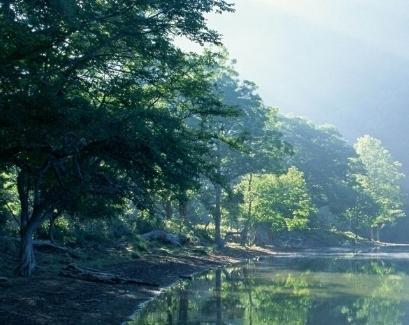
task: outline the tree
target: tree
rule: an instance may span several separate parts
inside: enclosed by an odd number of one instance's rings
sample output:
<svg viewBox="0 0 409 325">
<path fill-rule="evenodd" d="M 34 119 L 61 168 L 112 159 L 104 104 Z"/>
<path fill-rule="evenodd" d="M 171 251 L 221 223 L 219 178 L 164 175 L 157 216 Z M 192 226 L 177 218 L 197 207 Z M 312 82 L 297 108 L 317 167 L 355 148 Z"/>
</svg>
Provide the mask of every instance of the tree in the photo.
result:
<svg viewBox="0 0 409 325">
<path fill-rule="evenodd" d="M 234 207 L 229 200 L 235 200 L 230 190 L 239 177 L 250 172 L 268 171 L 275 172 L 280 170 L 281 157 L 287 153 L 288 149 L 281 140 L 281 134 L 278 130 L 277 117 L 277 110 L 265 106 L 257 92 L 257 88 L 254 83 L 247 81 L 241 81 L 238 74 L 235 70 L 234 61 L 229 63 L 228 54 L 223 48 L 219 53 L 219 59 L 215 65 L 208 68 L 215 72 L 214 88 L 221 102 L 230 107 L 232 116 L 209 116 L 206 122 L 215 136 L 215 140 L 209 144 L 213 154 L 209 159 L 214 165 L 213 173 L 207 176 L 213 186 L 214 198 L 211 210 L 215 225 L 215 242 L 220 248 L 223 244 L 221 236 L 222 212 L 224 206 Z"/>
<path fill-rule="evenodd" d="M 336 224 L 335 216 L 342 214 L 354 204 L 355 196 L 355 192 L 348 180 L 349 163 L 349 159 L 356 155 L 353 149 L 333 126 L 327 125 L 318 126 L 302 118 L 280 117 L 281 125 L 281 131 L 285 141 L 292 145 L 293 155 L 287 157 L 287 165 L 296 167 L 304 173 L 308 189 L 314 204 L 321 211 L 329 210 L 325 218 L 316 221 L 319 227 L 326 226 L 330 228 Z"/>
<path fill-rule="evenodd" d="M 281 175 L 269 174 L 264 174 L 246 175 L 238 185 L 237 190 L 243 193 L 243 202 L 242 207 L 244 216 L 252 218 L 256 222 L 267 222 L 271 223 L 273 231 L 301 229 L 307 228 L 309 218 L 314 211 L 314 208 L 309 195 L 303 173 L 294 167 L 291 167 L 286 174 Z M 248 208 L 250 201 L 252 205 L 252 212 L 250 216 L 248 213 Z M 251 176 L 252 184 L 251 189 L 248 185 Z"/>
<path fill-rule="evenodd" d="M 223 114 L 224 106 L 213 94 L 207 71 L 203 67 L 212 57 L 186 56 L 174 46 L 172 40 L 175 35 L 183 36 L 199 43 L 219 43 L 220 36 L 206 26 L 205 13 L 231 11 L 231 6 L 222 0 L 156 1 L 39 1 L 34 2 L 5 0 L 0 3 L 0 164 L 6 168 L 16 168 L 18 172 L 16 183 L 20 203 L 21 237 L 20 262 L 17 273 L 29 277 L 35 266 L 32 244 L 34 231 L 55 211 L 63 210 L 72 213 L 83 209 L 119 206 L 129 199 L 141 205 L 151 191 L 159 187 L 189 187 L 208 166 L 204 158 L 210 136 L 200 123 L 193 127 L 186 122 L 192 116 L 200 121 L 205 115 Z"/>
<path fill-rule="evenodd" d="M 370 136 L 366 135 L 358 139 L 354 147 L 358 155 L 358 163 L 362 164 L 363 168 L 363 172 L 358 172 L 354 174 L 355 180 L 359 187 L 377 206 L 377 212 L 372 215 L 369 222 L 371 228 L 376 228 L 378 232 L 386 223 L 392 223 L 398 218 L 405 216 L 403 209 L 401 183 L 402 179 L 406 176 L 401 171 L 401 164 L 393 159 L 389 151 L 383 147 L 381 141 Z M 379 241 L 379 231 L 377 238 Z"/>
</svg>

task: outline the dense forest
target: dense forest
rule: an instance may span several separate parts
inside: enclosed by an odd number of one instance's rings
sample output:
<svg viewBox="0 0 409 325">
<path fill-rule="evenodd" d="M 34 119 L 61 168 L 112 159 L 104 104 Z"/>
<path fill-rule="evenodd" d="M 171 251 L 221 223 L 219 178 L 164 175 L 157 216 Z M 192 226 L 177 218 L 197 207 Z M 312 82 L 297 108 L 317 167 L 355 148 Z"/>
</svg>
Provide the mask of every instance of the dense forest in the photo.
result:
<svg viewBox="0 0 409 325">
<path fill-rule="evenodd" d="M 381 241 L 383 227 L 405 216 L 401 184 L 404 177 L 401 166 L 379 140 L 369 135 L 362 135 L 352 147 L 332 125 L 315 125 L 304 118 L 286 116 L 277 109 L 265 105 L 253 82 L 241 79 L 217 32 L 207 27 L 205 15 L 210 12 L 233 12 L 233 6 L 221 0 L 165 1 L 21 1 L 5 0 L 0 2 L 0 233 L 4 238 L 19 240 L 20 248 L 16 272 L 22 276 L 30 276 L 36 267 L 34 240 L 46 240 L 69 247 L 87 247 L 91 242 L 109 246 L 122 240 L 139 246 L 148 233 L 163 231 L 172 240 L 221 248 L 231 240 L 243 245 L 291 242 L 319 236 L 341 235 L 354 240 L 365 238 Z M 180 36 L 205 47 L 202 53 L 185 53 L 175 43 Z"/>
</svg>

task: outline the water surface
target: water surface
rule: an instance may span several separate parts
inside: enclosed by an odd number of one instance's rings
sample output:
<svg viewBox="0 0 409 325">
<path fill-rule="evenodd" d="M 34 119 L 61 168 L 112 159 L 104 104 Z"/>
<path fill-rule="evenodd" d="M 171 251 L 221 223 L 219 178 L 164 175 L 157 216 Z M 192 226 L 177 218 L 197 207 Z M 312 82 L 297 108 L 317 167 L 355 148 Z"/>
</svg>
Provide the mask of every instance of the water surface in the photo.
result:
<svg viewBox="0 0 409 325">
<path fill-rule="evenodd" d="M 137 313 L 129 324 L 277 324 L 281 325 L 302 324 L 392 324 L 409 324 L 409 249 L 390 248 L 379 250 L 361 252 L 330 250 L 325 252 L 309 251 L 294 253 L 281 253 L 274 257 L 252 262 L 239 266 L 216 270 L 177 285 L 146 306 L 142 312 Z"/>
</svg>

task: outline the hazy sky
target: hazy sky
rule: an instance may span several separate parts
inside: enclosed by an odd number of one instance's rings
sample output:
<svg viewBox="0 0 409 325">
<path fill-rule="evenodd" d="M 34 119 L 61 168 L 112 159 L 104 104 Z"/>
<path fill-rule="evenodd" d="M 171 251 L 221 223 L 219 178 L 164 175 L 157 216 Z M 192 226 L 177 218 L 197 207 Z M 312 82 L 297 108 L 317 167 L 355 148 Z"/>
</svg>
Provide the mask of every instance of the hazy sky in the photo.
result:
<svg viewBox="0 0 409 325">
<path fill-rule="evenodd" d="M 236 4 L 236 13 L 209 17 L 209 24 L 224 35 L 224 42 L 232 57 L 238 60 L 237 67 L 242 77 L 256 82 L 260 88 L 260 93 L 267 104 L 278 107 L 284 112 L 290 112 L 308 117 L 317 122 L 329 122 L 339 127 L 351 140 L 361 134 L 369 133 L 385 138 L 385 134 L 376 134 L 378 128 L 394 128 L 396 123 L 409 122 L 407 117 L 402 117 L 402 112 L 406 112 L 409 105 L 409 1 L 404 0 L 233 0 Z M 384 139 L 387 143 L 393 140 Z"/>
<path fill-rule="evenodd" d="M 369 134 L 382 140 L 384 144 L 403 165 L 405 173 L 409 174 L 409 0 L 232 0 L 236 5 L 236 13 L 210 16 L 209 25 L 223 34 L 223 41 L 233 58 L 238 59 L 237 68 L 243 78 L 258 83 L 260 93 L 266 104 L 277 107 L 283 112 L 306 117 L 317 123 L 333 123 L 352 144 L 358 136 Z"/>
</svg>

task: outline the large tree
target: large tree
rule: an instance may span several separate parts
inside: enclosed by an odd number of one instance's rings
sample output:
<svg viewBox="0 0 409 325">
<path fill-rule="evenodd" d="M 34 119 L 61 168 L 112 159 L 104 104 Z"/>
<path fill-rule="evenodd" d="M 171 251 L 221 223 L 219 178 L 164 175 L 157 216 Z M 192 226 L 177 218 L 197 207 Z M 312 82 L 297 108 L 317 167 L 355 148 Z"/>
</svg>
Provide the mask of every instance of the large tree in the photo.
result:
<svg viewBox="0 0 409 325">
<path fill-rule="evenodd" d="M 369 219 L 369 226 L 378 230 L 382 228 L 385 224 L 394 222 L 398 218 L 405 216 L 402 199 L 403 198 L 401 186 L 402 181 L 405 176 L 401 171 L 401 164 L 393 159 L 389 151 L 382 145 L 381 141 L 368 135 L 358 139 L 354 146 L 358 156 L 356 162 L 352 161 L 356 167 L 357 163 L 362 166 L 360 170 L 355 170 L 354 177 L 360 191 L 362 191 L 372 202 L 374 212 Z M 379 231 L 378 236 L 379 241 Z"/>
<path fill-rule="evenodd" d="M 223 105 L 212 93 L 212 85 L 203 66 L 210 58 L 188 57 L 173 46 L 173 37 L 183 36 L 199 43 L 220 41 L 219 35 L 206 26 L 204 13 L 230 11 L 232 6 L 221 0 L 167 1 L 57 1 L 24 1 L 2 0 L 0 11 L 0 163 L 7 168 L 17 168 L 17 188 L 20 202 L 21 242 L 20 264 L 17 273 L 27 276 L 31 274 L 35 266 L 32 244 L 33 233 L 45 219 L 57 210 L 75 211 L 85 206 L 118 204 L 126 198 L 140 202 L 154 188 L 162 186 L 188 186 L 206 167 L 204 156 L 210 136 L 199 122 L 192 126 L 185 121 L 193 115 L 198 121 L 207 114 L 223 114 Z"/>
</svg>

